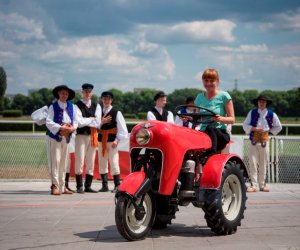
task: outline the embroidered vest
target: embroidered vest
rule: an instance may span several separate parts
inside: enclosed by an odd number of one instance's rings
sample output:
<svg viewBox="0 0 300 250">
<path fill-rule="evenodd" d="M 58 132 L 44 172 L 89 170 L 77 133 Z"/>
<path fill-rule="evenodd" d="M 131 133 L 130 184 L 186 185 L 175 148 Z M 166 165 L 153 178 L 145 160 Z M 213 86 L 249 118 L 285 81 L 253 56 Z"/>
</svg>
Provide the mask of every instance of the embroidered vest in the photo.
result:
<svg viewBox="0 0 300 250">
<path fill-rule="evenodd" d="M 81 101 L 79 100 L 76 104 L 81 111 L 83 117 L 87 117 L 87 118 L 95 116 L 96 108 L 97 107 L 97 103 L 93 102 L 91 103 L 91 107 L 89 108 Z M 77 128 L 77 134 L 91 135 L 90 134 L 91 132 L 90 127 L 86 126 L 85 127 L 79 128 Z"/>
<path fill-rule="evenodd" d="M 53 120 L 54 122 L 59 124 L 62 125 L 63 117 L 63 112 L 64 110 L 60 108 L 58 103 L 57 101 L 53 103 L 54 116 Z M 71 119 L 71 124 L 73 124 L 73 105 L 69 100 L 67 103 L 67 107 L 66 109 L 67 113 Z M 48 135 L 52 138 L 59 142 L 62 141 L 62 136 L 59 135 L 59 132 L 55 134 L 54 134 L 49 131 Z"/>
<path fill-rule="evenodd" d="M 163 109 L 162 115 L 153 107 L 151 110 L 152 114 L 153 113 L 157 120 L 162 121 L 167 121 L 168 113 L 169 112 L 165 109 Z"/>
</svg>

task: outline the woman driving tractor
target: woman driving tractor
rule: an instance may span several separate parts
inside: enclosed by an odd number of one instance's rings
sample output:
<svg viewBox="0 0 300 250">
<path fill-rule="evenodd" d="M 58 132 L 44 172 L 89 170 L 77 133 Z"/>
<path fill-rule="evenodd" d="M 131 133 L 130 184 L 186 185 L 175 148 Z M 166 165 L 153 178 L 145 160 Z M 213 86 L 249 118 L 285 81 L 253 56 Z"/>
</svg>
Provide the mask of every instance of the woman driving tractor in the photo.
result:
<svg viewBox="0 0 300 250">
<path fill-rule="evenodd" d="M 215 117 L 210 118 L 213 122 L 209 124 L 202 124 L 200 130 L 208 134 L 211 139 L 212 143 L 211 149 L 207 153 L 207 157 L 218 152 L 216 151 L 222 150 L 227 144 L 230 140 L 230 136 L 226 129 L 226 124 L 233 124 L 235 121 L 233 102 L 231 97 L 228 92 L 219 90 L 219 75 L 217 70 L 213 69 L 206 69 L 202 75 L 202 79 L 203 85 L 206 91 L 199 94 L 198 95 L 195 100 L 195 105 L 207 108 L 217 114 Z"/>
</svg>

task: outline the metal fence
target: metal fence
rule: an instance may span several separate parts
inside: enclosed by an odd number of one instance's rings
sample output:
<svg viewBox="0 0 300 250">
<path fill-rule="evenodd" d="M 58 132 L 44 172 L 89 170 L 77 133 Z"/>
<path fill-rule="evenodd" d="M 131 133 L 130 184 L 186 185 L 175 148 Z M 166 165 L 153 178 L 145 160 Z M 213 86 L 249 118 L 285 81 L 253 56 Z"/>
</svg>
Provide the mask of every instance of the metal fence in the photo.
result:
<svg viewBox="0 0 300 250">
<path fill-rule="evenodd" d="M 0 179 L 43 179 L 48 178 L 48 169 L 46 143 L 46 139 L 45 134 L 1 134 L 0 137 Z"/>
<path fill-rule="evenodd" d="M 271 136 L 269 146 L 269 162 L 267 168 L 267 182 L 272 183 L 300 183 L 300 136 L 292 136 Z M 248 159 L 250 142 L 248 137 L 243 137 L 244 141 L 243 150 L 243 159 L 248 169 L 249 169 L 249 157 Z"/>
<path fill-rule="evenodd" d="M 0 134 L 0 179 L 48 179 L 48 170 L 46 144 L 45 134 Z M 279 136 L 270 138 L 270 159 L 267 176 L 268 182 L 277 183 L 300 183 L 300 136 L 295 136 L 291 137 L 285 136 Z M 246 136 L 239 136 L 242 138 L 243 156 L 244 161 L 247 167 L 249 167 L 249 162 L 248 155 L 250 142 Z"/>
</svg>

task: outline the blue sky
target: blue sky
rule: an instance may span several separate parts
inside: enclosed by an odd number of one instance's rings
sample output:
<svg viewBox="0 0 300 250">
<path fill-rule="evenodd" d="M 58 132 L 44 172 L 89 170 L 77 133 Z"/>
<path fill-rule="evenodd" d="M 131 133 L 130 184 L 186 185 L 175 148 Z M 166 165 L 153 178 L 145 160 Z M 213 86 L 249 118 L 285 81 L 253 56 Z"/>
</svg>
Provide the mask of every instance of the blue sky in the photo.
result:
<svg viewBox="0 0 300 250">
<path fill-rule="evenodd" d="M 105 89 L 116 88 L 124 92 L 131 91 L 135 88 L 152 88 L 170 93 L 176 89 L 187 88 L 202 88 L 201 75 L 205 68 L 217 68 L 220 74 L 220 89 L 231 90 L 235 87 L 235 80 L 239 90 L 254 89 L 261 91 L 266 89 L 279 90 L 288 90 L 300 86 L 300 0 L 271 0 L 253 1 L 229 0 L 74 0 L 0 0 L 0 65 L 6 70 L 8 83 L 6 94 L 27 93 L 29 89 L 45 87 L 51 88 L 59 84 L 65 84 L 74 89 L 80 89 L 82 83 L 89 82 L 95 85 L 95 91 L 98 96 Z"/>
</svg>

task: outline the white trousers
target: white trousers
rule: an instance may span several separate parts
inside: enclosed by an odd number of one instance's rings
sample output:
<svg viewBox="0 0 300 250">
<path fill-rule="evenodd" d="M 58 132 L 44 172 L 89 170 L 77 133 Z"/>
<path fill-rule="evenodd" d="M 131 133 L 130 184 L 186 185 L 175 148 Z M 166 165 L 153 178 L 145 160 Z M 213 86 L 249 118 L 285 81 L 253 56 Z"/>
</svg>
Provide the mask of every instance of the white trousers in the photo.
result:
<svg viewBox="0 0 300 250">
<path fill-rule="evenodd" d="M 118 147 L 113 148 L 112 147 L 112 142 L 107 142 L 107 151 L 105 155 L 103 157 L 102 152 L 102 144 L 103 143 L 99 142 L 98 147 L 98 152 L 99 166 L 100 174 L 107 174 L 108 172 L 108 163 L 109 161 L 110 169 L 110 174 L 112 175 L 116 175 L 120 174 L 119 159 Z"/>
<path fill-rule="evenodd" d="M 255 145 L 250 144 L 249 160 L 250 168 L 250 177 L 252 184 L 253 187 L 257 189 L 259 188 L 263 188 L 265 185 L 266 174 L 266 170 L 268 162 L 269 150 L 269 143 L 267 143 L 265 147 L 261 147 L 261 143 L 258 143 Z"/>
<path fill-rule="evenodd" d="M 51 179 L 51 183 L 58 187 L 60 192 L 63 192 L 63 190 L 65 182 L 65 176 L 66 170 L 69 154 L 68 149 L 68 145 L 64 137 L 63 138 L 61 142 L 57 142 L 56 140 L 49 137 L 48 138 L 47 140 L 49 152 L 48 150 L 49 157 L 48 160 L 50 177 Z"/>
<path fill-rule="evenodd" d="M 78 175 L 82 174 L 83 171 L 84 161 L 86 162 L 86 174 L 92 175 L 93 177 L 94 169 L 94 165 L 96 153 L 97 148 L 95 148 L 91 146 L 90 137 L 89 135 L 76 135 L 75 142 L 75 174 Z"/>
</svg>

